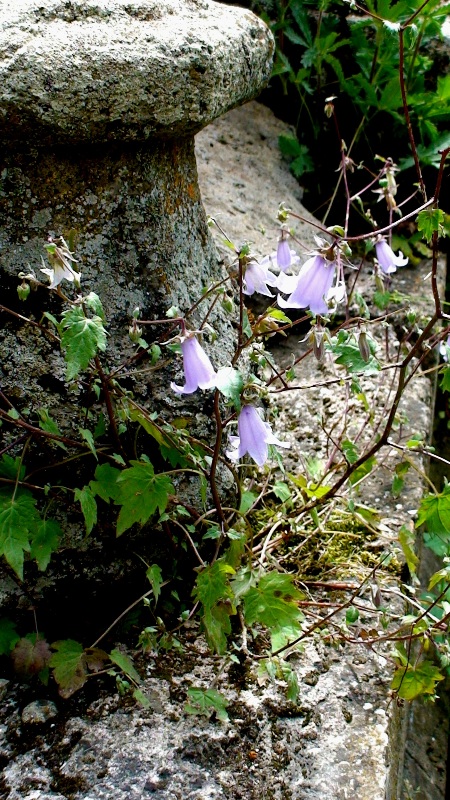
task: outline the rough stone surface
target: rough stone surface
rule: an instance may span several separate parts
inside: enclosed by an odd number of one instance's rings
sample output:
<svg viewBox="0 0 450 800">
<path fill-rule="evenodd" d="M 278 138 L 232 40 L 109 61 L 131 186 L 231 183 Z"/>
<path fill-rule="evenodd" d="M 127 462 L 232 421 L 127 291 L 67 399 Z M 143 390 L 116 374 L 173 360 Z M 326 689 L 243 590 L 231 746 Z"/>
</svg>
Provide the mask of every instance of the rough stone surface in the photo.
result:
<svg viewBox="0 0 450 800">
<path fill-rule="evenodd" d="M 274 39 L 267 27 L 251 12 L 207 0 L 132 0 L 15 0 L 11 3 L 2 3 L 0 10 L 0 138 L 4 141 L 21 139 L 39 144 L 47 140 L 50 144 L 86 141 L 141 141 L 157 135 L 178 136 L 195 132 L 229 109 L 254 97 L 270 77 Z"/>
<path fill-rule="evenodd" d="M 142 800 L 147 797 L 159 800 L 359 800 L 398 800 L 401 785 L 400 750 L 403 721 L 394 715 L 390 725 L 396 736 L 389 741 L 389 718 L 394 710 L 388 694 L 392 667 L 381 647 L 377 652 L 362 644 L 344 649 L 308 639 L 304 651 L 289 660 L 301 687 L 296 703 L 286 700 L 286 686 L 281 679 L 261 685 L 255 670 L 240 665 L 227 666 L 210 656 L 195 628 L 187 633 L 185 655 L 171 654 L 140 665 L 145 676 L 142 688 L 150 700 L 150 708 L 143 712 L 115 695 L 73 707 L 42 739 L 30 743 L 20 717 L 24 704 L 20 692 L 11 686 L 2 711 L 5 796 L 10 800 Z M 199 135 L 198 152 L 211 154 L 208 164 L 199 166 L 208 213 L 218 217 L 233 239 L 253 239 L 259 256 L 274 249 L 276 236 L 275 211 L 280 200 L 305 214 L 276 148 L 277 135 L 286 129 L 265 110 L 250 104 Z M 295 472 L 305 453 L 327 458 L 326 438 L 318 423 L 318 413 L 326 425 L 341 424 L 346 414 L 352 426 L 356 423 L 357 408 L 339 401 L 334 382 L 317 391 L 317 381 L 340 381 L 339 369 L 329 364 L 320 367 L 307 358 L 298 370 L 299 389 L 289 397 L 275 396 L 280 416 L 280 434 L 287 428 L 294 447 L 284 464 Z M 409 472 L 404 502 L 391 504 L 392 461 L 387 460 L 371 481 L 364 482 L 363 500 L 381 511 L 379 533 L 368 543 L 375 553 L 391 542 L 401 524 L 412 518 L 421 494 L 421 481 Z M 207 687 L 213 683 L 228 698 L 230 723 L 188 717 L 183 710 L 188 687 Z M 415 431 L 429 432 L 431 384 L 422 376 L 403 407 Z M 416 297 L 423 295 L 420 270 L 407 270 L 394 276 L 395 287 L 405 288 Z M 220 196 L 235 197 L 239 191 L 246 213 L 215 202 L 214 190 L 220 175 Z M 296 336 L 273 349 L 281 362 L 302 351 Z M 367 396 L 382 407 L 390 392 L 388 380 L 377 397 L 372 377 L 363 380 Z M 363 612 L 360 625 L 373 625 L 373 609 L 367 596 L 367 617 Z M 240 142 L 245 143 L 257 175 L 241 155 Z M 312 232 L 301 230 L 306 250 L 312 246 Z M 390 328 L 387 340 L 395 353 L 395 332 Z M 268 234 L 254 233 L 262 218 Z M 244 186 L 235 187 L 241 173 L 245 174 Z M 275 551 L 277 558 L 283 558 L 285 551 Z M 395 589 L 394 577 L 386 588 Z M 392 768 L 387 777 L 386 759 Z"/>
</svg>

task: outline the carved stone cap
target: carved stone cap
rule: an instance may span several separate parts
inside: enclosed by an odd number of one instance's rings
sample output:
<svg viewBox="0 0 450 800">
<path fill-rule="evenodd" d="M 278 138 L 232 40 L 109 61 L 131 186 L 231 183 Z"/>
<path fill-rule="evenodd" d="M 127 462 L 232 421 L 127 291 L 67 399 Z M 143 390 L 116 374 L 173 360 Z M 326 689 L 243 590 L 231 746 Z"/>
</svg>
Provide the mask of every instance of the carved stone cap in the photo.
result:
<svg viewBox="0 0 450 800">
<path fill-rule="evenodd" d="M 180 136 L 196 132 L 229 109 L 255 97 L 270 77 L 274 41 L 266 25 L 249 11 L 207 0 L 11 0 L 0 4 L 0 139 L 11 145 L 19 140 L 31 143 L 72 143 L 86 141 L 140 141 L 154 137 Z"/>
</svg>

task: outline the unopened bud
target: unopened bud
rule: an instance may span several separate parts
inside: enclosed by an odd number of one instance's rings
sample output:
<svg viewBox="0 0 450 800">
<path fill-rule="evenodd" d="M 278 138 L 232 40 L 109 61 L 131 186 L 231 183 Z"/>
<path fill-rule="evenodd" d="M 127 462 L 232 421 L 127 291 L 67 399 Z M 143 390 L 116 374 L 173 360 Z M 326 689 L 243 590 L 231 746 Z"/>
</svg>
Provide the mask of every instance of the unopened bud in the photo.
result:
<svg viewBox="0 0 450 800">
<path fill-rule="evenodd" d="M 27 298 L 30 292 L 30 285 L 25 281 L 22 282 L 22 283 L 17 286 L 17 290 L 18 296 L 21 301 L 25 301 Z"/>
<path fill-rule="evenodd" d="M 139 318 L 140 314 L 140 309 L 141 308 L 137 307 L 133 310 L 132 318 L 136 320 Z"/>
<path fill-rule="evenodd" d="M 322 362 L 324 357 L 324 340 L 325 330 L 317 326 L 312 329 L 311 335 L 313 352 L 318 362 Z"/>
<path fill-rule="evenodd" d="M 359 334 L 358 341 L 358 346 L 360 354 L 365 363 L 368 363 L 371 355 L 366 333 L 363 329 Z"/>
<path fill-rule="evenodd" d="M 142 328 L 136 325 L 137 324 L 132 324 L 129 328 L 129 335 L 132 342 L 137 343 L 141 337 L 143 332 Z"/>
</svg>

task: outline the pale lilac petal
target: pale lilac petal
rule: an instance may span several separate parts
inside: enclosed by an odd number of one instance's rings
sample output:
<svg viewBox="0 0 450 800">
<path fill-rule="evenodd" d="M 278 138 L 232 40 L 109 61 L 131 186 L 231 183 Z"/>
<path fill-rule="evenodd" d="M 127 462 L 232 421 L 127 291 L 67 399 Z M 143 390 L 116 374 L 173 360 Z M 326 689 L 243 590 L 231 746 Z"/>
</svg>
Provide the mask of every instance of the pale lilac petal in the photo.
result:
<svg viewBox="0 0 450 800">
<path fill-rule="evenodd" d="M 388 274 L 394 273 L 398 267 L 405 266 L 409 260 L 400 250 L 397 257 L 385 239 L 381 239 L 380 241 L 376 242 L 375 247 L 377 260 L 383 273 Z"/>
<path fill-rule="evenodd" d="M 198 388 L 205 389 L 211 388 L 215 386 L 216 378 L 216 373 L 209 358 L 199 343 L 195 336 L 189 336 L 181 342 L 181 346 L 183 357 L 183 364 L 185 376 L 185 385 L 181 387 L 174 383 L 171 383 L 171 387 L 177 394 L 189 394 L 195 392 Z"/>
<path fill-rule="evenodd" d="M 326 300 L 334 279 L 335 271 L 335 262 L 330 262 L 320 255 L 316 255 L 306 261 L 297 277 L 297 284 L 290 297 L 285 300 L 278 298 L 278 303 L 280 307 L 291 308 L 309 308 L 313 314 L 326 314 L 328 311 L 328 306 Z"/>
<path fill-rule="evenodd" d="M 285 447 L 290 446 L 286 443 L 280 442 L 274 435 L 271 430 L 270 425 L 262 420 L 257 410 L 254 406 L 248 405 L 243 407 L 239 415 L 238 422 L 238 430 L 239 436 L 230 436 L 230 444 L 232 449 L 228 450 L 226 454 L 231 460 L 235 461 L 247 454 L 260 466 L 264 464 L 268 457 L 268 444 L 278 445 Z"/>
<path fill-rule="evenodd" d="M 246 267 L 244 278 L 243 293 L 250 296 L 256 292 L 272 298 L 273 296 L 268 289 L 268 286 L 276 286 L 277 281 L 276 276 L 271 273 L 266 265 L 260 264 L 255 261 L 250 261 Z"/>
<path fill-rule="evenodd" d="M 281 239 L 278 243 L 276 256 L 278 265 L 282 271 L 287 270 L 291 265 L 291 251 L 287 239 Z"/>
</svg>

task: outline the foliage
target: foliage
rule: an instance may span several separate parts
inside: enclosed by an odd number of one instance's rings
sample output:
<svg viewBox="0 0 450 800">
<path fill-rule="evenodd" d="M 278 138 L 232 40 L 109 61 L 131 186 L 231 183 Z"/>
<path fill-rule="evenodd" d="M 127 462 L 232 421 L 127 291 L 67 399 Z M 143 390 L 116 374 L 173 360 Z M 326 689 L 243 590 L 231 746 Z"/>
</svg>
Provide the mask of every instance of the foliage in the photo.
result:
<svg viewBox="0 0 450 800">
<path fill-rule="evenodd" d="M 128 329 L 135 354 L 123 360 L 114 352 L 114 369 L 107 358 L 108 324 L 100 298 L 94 293 L 80 294 L 79 276 L 70 265 L 76 261 L 62 236 L 46 245 L 55 313 L 42 309 L 41 322 L 19 315 L 53 340 L 65 362 L 67 395 L 73 399 L 73 418 L 28 400 L 19 407 L 1 395 L 0 422 L 8 436 L 0 458 L 0 555 L 16 580 L 32 584 L 37 571 L 46 571 L 65 538 L 68 517 L 98 544 L 128 534 L 131 552 L 145 564 L 145 590 L 89 648 L 65 632 L 53 643 L 41 631 L 25 632 L 16 620 L 0 620 L 0 654 L 8 656 L 24 680 L 54 681 L 62 697 L 69 698 L 97 673 L 111 676 L 120 695 L 131 694 L 142 706 L 148 704 L 135 657 L 136 650 L 144 658 L 170 649 L 183 650 L 182 628 L 198 624 L 211 650 L 227 662 L 259 661 L 258 680 L 281 682 L 293 704 L 300 694 L 296 670 L 287 657 L 310 635 L 371 646 L 392 638 L 393 690 L 403 700 L 434 694 L 447 669 L 448 642 L 443 625 L 450 613 L 450 486 L 432 490 L 421 502 L 416 525 L 425 527 L 424 542 L 444 560 L 420 601 L 413 601 L 400 623 L 383 584 L 386 570 L 394 568 L 399 553 L 406 563 L 413 583 L 418 583 L 414 533 L 405 525 L 398 533 L 395 547 L 379 556 L 365 544 L 380 541 L 381 515 L 364 498 L 365 485 L 385 463 L 386 452 L 400 452 L 392 473 L 392 497 L 401 499 L 417 454 L 431 455 L 422 435 L 404 436 L 403 393 L 432 348 L 441 352 L 440 374 L 443 391 L 449 389 L 448 322 L 437 287 L 437 246 L 449 223 L 438 199 L 447 150 L 440 155 L 437 187 L 430 201 L 419 169 L 407 218 L 416 228 L 408 246 L 431 258 L 429 292 L 435 309 L 425 320 L 414 310 L 413 299 L 396 290 L 392 275 L 408 261 L 391 247 L 402 212 L 397 202 L 397 167 L 391 157 L 377 157 L 376 169 L 354 163 L 339 131 L 334 92 L 344 93 L 368 125 L 385 113 L 399 129 L 408 110 L 422 141 L 408 137 L 415 166 L 420 152 L 443 140 L 444 109 L 450 97 L 449 77 L 436 79 L 436 93 L 428 92 L 429 63 L 422 47 L 438 32 L 444 7 L 431 0 L 419 16 L 417 0 L 370 0 L 365 8 L 334 7 L 326 0 L 316 9 L 306 0 L 274 1 L 272 21 L 278 44 L 275 74 L 299 93 L 302 122 L 308 117 L 315 134 L 322 124 L 315 110 L 318 96 L 338 133 L 341 160 L 338 182 L 344 185 L 345 221 L 319 229 L 316 252 L 301 265 L 294 250 L 296 214 L 281 205 L 278 212 L 279 232 L 276 252 L 256 261 L 247 242 L 238 249 L 227 239 L 236 261 L 228 277 L 205 289 L 191 309 L 169 308 L 164 319 L 143 321 L 135 308 Z M 298 465 L 286 464 L 281 453 L 297 430 L 282 435 L 270 395 L 299 389 L 295 363 L 276 365 L 269 348 L 270 338 L 293 330 L 296 308 L 307 331 L 301 356 L 318 360 L 314 421 L 325 444 L 320 455 L 301 450 Z M 171 383 L 173 401 L 164 408 L 160 397 L 141 404 L 134 377 L 166 369 L 172 358 L 182 364 L 186 383 Z M 346 596 L 326 615 L 310 590 L 305 570 L 339 576 L 343 567 L 354 572 L 337 586 Z M 188 689 L 186 711 L 227 721 L 227 700 L 213 687 Z M 221 304 L 237 329 L 233 355 L 216 369 L 214 307 Z M 302 137 L 283 136 L 279 144 L 295 175 L 313 171 L 314 162 Z M 98 646 L 120 622 L 128 626 L 127 645 L 142 617 L 146 619 L 133 650 L 117 644 L 109 651 Z M 345 398 L 343 416 L 328 429 L 322 389 L 330 385 Z M 33 273 L 20 275 L 19 299 L 27 304 L 32 287 L 42 299 L 44 287 Z M 273 304 L 259 315 L 245 308 L 244 298 L 256 291 L 270 297 Z M 179 397 L 199 391 L 211 392 L 194 415 Z M 375 193 L 386 222 L 378 226 L 369 207 Z M 397 335 L 394 357 L 387 329 L 393 318 Z M 72 298 L 63 294 L 59 282 L 75 283 Z M 353 173 L 359 169 L 368 181 L 353 188 Z M 430 641 L 441 659 L 440 667 L 430 661 Z M 356 217 L 366 232 L 349 234 Z M 139 552 L 143 541 L 151 542 L 151 557 Z M 332 366 L 331 377 L 323 378 L 324 363 Z M 157 548 L 165 540 L 171 556 Z M 357 125 L 354 142 L 365 127 Z"/>
</svg>

